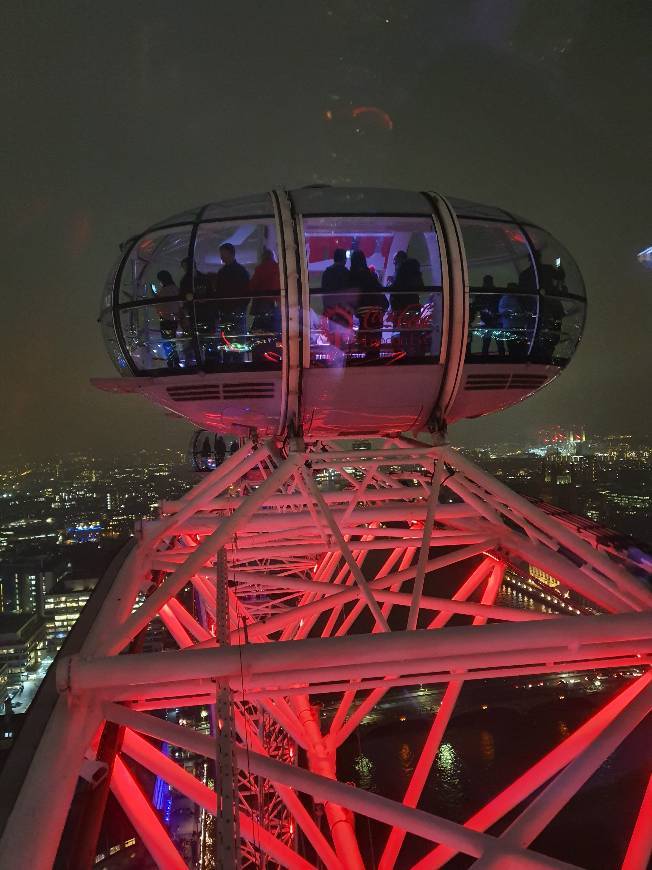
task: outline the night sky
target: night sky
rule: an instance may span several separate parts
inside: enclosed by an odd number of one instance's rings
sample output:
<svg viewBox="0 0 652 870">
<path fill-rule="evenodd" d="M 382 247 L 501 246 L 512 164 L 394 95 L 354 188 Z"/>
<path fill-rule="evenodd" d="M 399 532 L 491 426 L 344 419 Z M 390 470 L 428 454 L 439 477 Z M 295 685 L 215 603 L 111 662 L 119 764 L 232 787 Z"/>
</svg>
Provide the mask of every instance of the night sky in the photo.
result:
<svg viewBox="0 0 652 870">
<path fill-rule="evenodd" d="M 3 4 L 2 71 L 2 403 L 0 441 L 2 465 L 18 453 L 33 459 L 90 447 L 106 456 L 144 445 L 185 446 L 192 428 L 135 398 L 110 396 L 90 388 L 88 377 L 114 375 L 96 324 L 101 287 L 121 240 L 164 217 L 200 203 L 276 187 L 325 182 L 429 189 L 503 206 L 543 224 L 570 249 L 583 271 L 589 294 L 588 329 L 573 364 L 554 384 L 516 409 L 455 427 L 452 436 L 481 442 L 554 423 L 587 425 L 588 430 L 650 432 L 652 273 L 637 262 L 636 253 L 652 243 L 650 211 L 650 44 L 652 5 L 646 0 L 404 0 L 233 2 L 20 2 Z M 378 106 L 392 118 L 392 130 L 372 114 L 354 122 L 350 111 L 360 105 Z"/>
</svg>

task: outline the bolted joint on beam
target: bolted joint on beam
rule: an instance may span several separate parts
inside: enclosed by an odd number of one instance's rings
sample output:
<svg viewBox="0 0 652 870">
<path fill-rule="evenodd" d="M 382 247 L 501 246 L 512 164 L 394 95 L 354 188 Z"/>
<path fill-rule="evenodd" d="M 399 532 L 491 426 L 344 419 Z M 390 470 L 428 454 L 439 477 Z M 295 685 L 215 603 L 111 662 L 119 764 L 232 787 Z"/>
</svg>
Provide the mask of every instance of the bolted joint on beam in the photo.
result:
<svg viewBox="0 0 652 870">
<path fill-rule="evenodd" d="M 59 694 L 63 694 L 67 692 L 72 692 L 72 672 L 74 661 L 79 656 L 66 656 L 60 660 L 56 666 L 56 687 Z"/>
</svg>

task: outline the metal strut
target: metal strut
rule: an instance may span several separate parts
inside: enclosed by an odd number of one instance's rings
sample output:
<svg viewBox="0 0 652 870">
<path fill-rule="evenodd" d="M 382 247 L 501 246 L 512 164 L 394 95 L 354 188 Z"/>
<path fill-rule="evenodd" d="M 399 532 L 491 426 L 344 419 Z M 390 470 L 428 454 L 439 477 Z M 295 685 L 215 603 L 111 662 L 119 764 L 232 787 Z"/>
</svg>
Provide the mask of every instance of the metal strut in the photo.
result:
<svg viewBox="0 0 652 870">
<path fill-rule="evenodd" d="M 217 680 L 215 713 L 216 757 L 216 772 L 215 785 L 217 797 L 215 852 L 215 867 L 219 870 L 239 870 L 241 863 L 239 820 L 238 769 L 235 752 L 236 746 L 233 693 L 227 680 Z M 228 571 L 226 551 L 223 546 L 217 553 L 216 564 L 216 638 L 220 647 L 230 645 L 230 637 L 228 595 Z"/>
</svg>

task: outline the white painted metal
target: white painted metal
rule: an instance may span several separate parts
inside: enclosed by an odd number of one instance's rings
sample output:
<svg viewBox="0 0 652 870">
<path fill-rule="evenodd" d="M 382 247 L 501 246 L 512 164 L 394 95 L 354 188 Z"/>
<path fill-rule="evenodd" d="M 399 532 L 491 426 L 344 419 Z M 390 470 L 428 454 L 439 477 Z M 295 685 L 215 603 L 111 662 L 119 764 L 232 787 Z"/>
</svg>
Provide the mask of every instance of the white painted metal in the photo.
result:
<svg viewBox="0 0 652 870">
<path fill-rule="evenodd" d="M 652 663 L 652 609 L 648 590 L 611 557 L 594 548 L 527 501 L 510 492 L 448 446 L 394 438 L 369 451 L 357 451 L 342 443 L 297 444 L 284 459 L 273 443 L 245 447 L 178 502 L 164 506 L 164 517 L 145 526 L 141 542 L 126 562 L 80 654 L 56 663 L 61 700 L 39 747 L 0 846 L 11 845 L 13 866 L 50 867 L 80 766 L 103 716 L 132 730 L 124 746 L 207 808 L 208 798 L 200 781 L 171 769 L 137 733 L 171 742 L 208 758 L 216 757 L 215 738 L 143 712 L 214 704 L 216 680 L 234 697 L 243 852 L 252 867 L 262 853 L 278 865 L 307 869 L 305 856 L 290 860 L 299 828 L 325 867 L 363 867 L 352 813 L 359 813 L 392 826 L 382 870 L 393 868 L 403 838 L 413 833 L 439 844 L 431 860 L 460 851 L 481 859 L 483 866 L 568 867 L 524 848 L 651 706 L 643 674 L 616 700 L 525 774 L 477 824 L 458 825 L 415 808 L 445 727 L 455 709 L 462 681 L 599 668 L 629 668 L 641 675 Z M 442 704 L 402 804 L 335 781 L 337 751 L 394 686 L 447 683 Z M 494 604 L 504 573 L 522 577 L 529 563 L 546 569 L 583 598 L 571 599 L 584 613 L 573 617 L 559 605 L 557 613 L 533 614 Z M 158 618 L 168 628 L 171 650 L 119 656 L 134 636 Z M 511 833 L 497 838 L 482 832 L 549 779 L 551 785 L 515 820 Z M 132 814 L 138 802 L 120 764 L 113 791 Z M 216 601 L 216 556 L 221 549 L 226 556 L 230 581 L 223 602 Z M 312 705 L 326 692 L 340 699 L 328 728 Z M 448 597 L 435 593 L 441 572 L 464 570 L 463 579 Z M 143 841 L 174 858 L 174 844 L 152 839 L 157 826 L 143 820 Z M 320 831 L 297 789 L 323 806 L 329 829 Z M 204 624 L 187 607 L 189 583 L 207 614 Z M 273 808 L 265 823 L 254 794 L 260 783 Z M 25 822 L 48 833 L 48 847 L 25 836 Z M 52 814 L 50 785 L 61 780 L 62 808 Z M 231 645 L 215 643 L 212 620 L 221 619 Z M 159 586 L 131 613 L 139 593 L 150 585 L 155 571 Z M 324 492 L 317 483 L 327 471 L 340 490 Z M 296 746 L 301 748 L 307 769 L 296 767 Z M 448 626 L 453 613 L 473 624 Z M 251 486 L 251 468 L 262 468 L 262 477 Z M 271 731 L 260 727 L 263 714 L 275 724 Z"/>
</svg>

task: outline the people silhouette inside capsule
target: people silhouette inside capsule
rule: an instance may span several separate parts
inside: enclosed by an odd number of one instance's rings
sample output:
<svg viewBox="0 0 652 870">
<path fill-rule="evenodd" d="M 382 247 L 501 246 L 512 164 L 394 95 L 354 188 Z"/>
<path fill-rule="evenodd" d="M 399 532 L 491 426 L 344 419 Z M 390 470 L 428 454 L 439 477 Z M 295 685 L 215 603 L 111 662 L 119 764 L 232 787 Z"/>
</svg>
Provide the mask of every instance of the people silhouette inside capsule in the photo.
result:
<svg viewBox="0 0 652 870">
<path fill-rule="evenodd" d="M 497 355 L 503 358 L 506 354 L 505 342 L 501 333 L 501 318 L 498 310 L 499 300 L 492 275 L 488 274 L 483 277 L 482 288 L 483 295 L 478 298 L 479 303 L 478 307 L 482 324 L 482 356 L 489 356 L 492 338 L 495 342 Z"/>
<path fill-rule="evenodd" d="M 335 248 L 333 255 L 333 264 L 326 268 L 322 276 L 321 287 L 323 294 L 323 307 L 325 322 L 325 330 L 329 344 L 335 349 L 330 361 L 332 365 L 340 366 L 345 364 L 346 350 L 353 340 L 353 316 L 357 300 L 357 293 L 353 292 L 351 273 L 346 266 L 346 251 L 341 248 Z"/>
<path fill-rule="evenodd" d="M 194 287 L 193 286 L 193 272 L 191 259 L 189 257 L 185 257 L 181 262 L 181 266 L 183 273 L 179 286 L 182 293 L 188 298 L 192 296 Z"/>
<path fill-rule="evenodd" d="M 390 287 L 394 284 L 400 267 L 408 258 L 407 252 L 404 250 L 398 250 L 394 256 L 393 260 L 394 270 L 394 274 L 392 275 L 386 285 Z"/>
<path fill-rule="evenodd" d="M 237 363 L 243 360 L 242 347 L 246 334 L 246 312 L 249 302 L 249 272 L 237 261 L 235 248 L 231 243 L 227 242 L 220 245 L 219 252 L 223 265 L 216 274 L 206 277 L 206 287 L 199 292 L 203 300 L 198 307 L 198 326 L 207 337 L 204 339 L 205 361 L 210 369 L 225 363 Z"/>
<path fill-rule="evenodd" d="M 519 274 L 518 289 L 522 292 L 536 292 L 538 288 L 546 294 L 565 295 L 568 291 L 565 282 L 565 272 L 563 268 L 554 264 L 543 262 L 541 252 L 533 251 L 533 262 Z"/>
<path fill-rule="evenodd" d="M 250 298 L 249 291 L 249 285 L 250 277 L 248 271 L 237 261 L 235 247 L 227 241 L 220 246 L 220 255 L 223 265 L 218 272 L 215 281 L 216 294 L 222 305 L 222 310 L 230 321 L 231 330 L 234 338 L 241 339 L 246 335 L 245 317 Z"/>
<path fill-rule="evenodd" d="M 529 339 L 533 330 L 532 313 L 529 308 L 527 295 L 519 293 L 519 286 L 512 282 L 507 285 L 506 292 L 500 298 L 498 305 L 498 311 L 509 358 L 513 361 L 521 361 L 527 358 Z"/>
<path fill-rule="evenodd" d="M 277 334 L 280 330 L 280 311 L 279 307 L 280 287 L 280 279 L 279 266 L 271 249 L 264 247 L 261 254 L 261 259 L 255 270 L 250 282 L 249 288 L 252 299 L 251 308 L 252 324 L 251 329 L 252 333 L 265 334 Z"/>
<path fill-rule="evenodd" d="M 211 450 L 210 437 L 208 434 L 203 440 L 198 460 L 199 470 L 204 471 L 212 470 L 215 466 L 215 461 Z"/>
<path fill-rule="evenodd" d="M 224 461 L 226 454 L 227 450 L 226 443 L 221 435 L 217 435 L 214 442 L 215 448 L 215 458 L 216 466 L 221 465 Z"/>
<path fill-rule="evenodd" d="M 162 302 L 156 307 L 159 318 L 161 339 L 165 339 L 162 343 L 168 368 L 178 368 L 180 364 L 178 352 L 176 345 L 176 336 L 181 312 L 179 303 Z M 157 277 L 160 287 L 156 289 L 156 297 L 161 300 L 168 299 L 178 299 L 180 292 L 170 272 L 166 270 L 162 270 L 157 273 Z"/>
<path fill-rule="evenodd" d="M 321 289 L 323 293 L 333 293 L 347 290 L 352 286 L 351 279 L 351 275 L 346 265 L 347 254 L 345 250 L 341 248 L 335 248 L 333 255 L 333 263 L 324 270 L 321 281 Z"/>
<path fill-rule="evenodd" d="M 391 318 L 398 331 L 398 345 L 400 349 L 409 355 L 419 356 L 419 344 L 423 336 L 420 320 L 420 294 L 425 288 L 419 260 L 407 256 L 399 259 L 397 271 L 390 289 Z"/>
<path fill-rule="evenodd" d="M 390 289 L 390 301 L 393 312 L 401 312 L 412 306 L 418 306 L 420 302 L 420 293 L 425 287 L 421 270 L 421 265 L 417 259 L 405 256 L 405 259 L 399 260 L 397 271 Z"/>
<path fill-rule="evenodd" d="M 565 283 L 565 270 L 560 266 L 554 267 L 554 274 L 549 272 L 549 280 L 546 280 L 546 288 L 542 288 L 539 303 L 539 325 L 536 342 L 532 352 L 531 360 L 542 363 L 559 365 L 560 361 L 557 357 L 557 350 L 563 337 L 563 320 L 566 314 L 564 304 L 559 297 L 568 295 L 568 289 Z"/>
<path fill-rule="evenodd" d="M 366 357 L 378 356 L 380 349 L 384 314 L 389 307 L 389 303 L 376 274 L 368 266 L 364 252 L 359 249 L 352 251 L 350 273 L 352 285 L 357 292 L 357 301 L 355 312 L 358 319 L 358 344 L 366 349 Z"/>
</svg>

